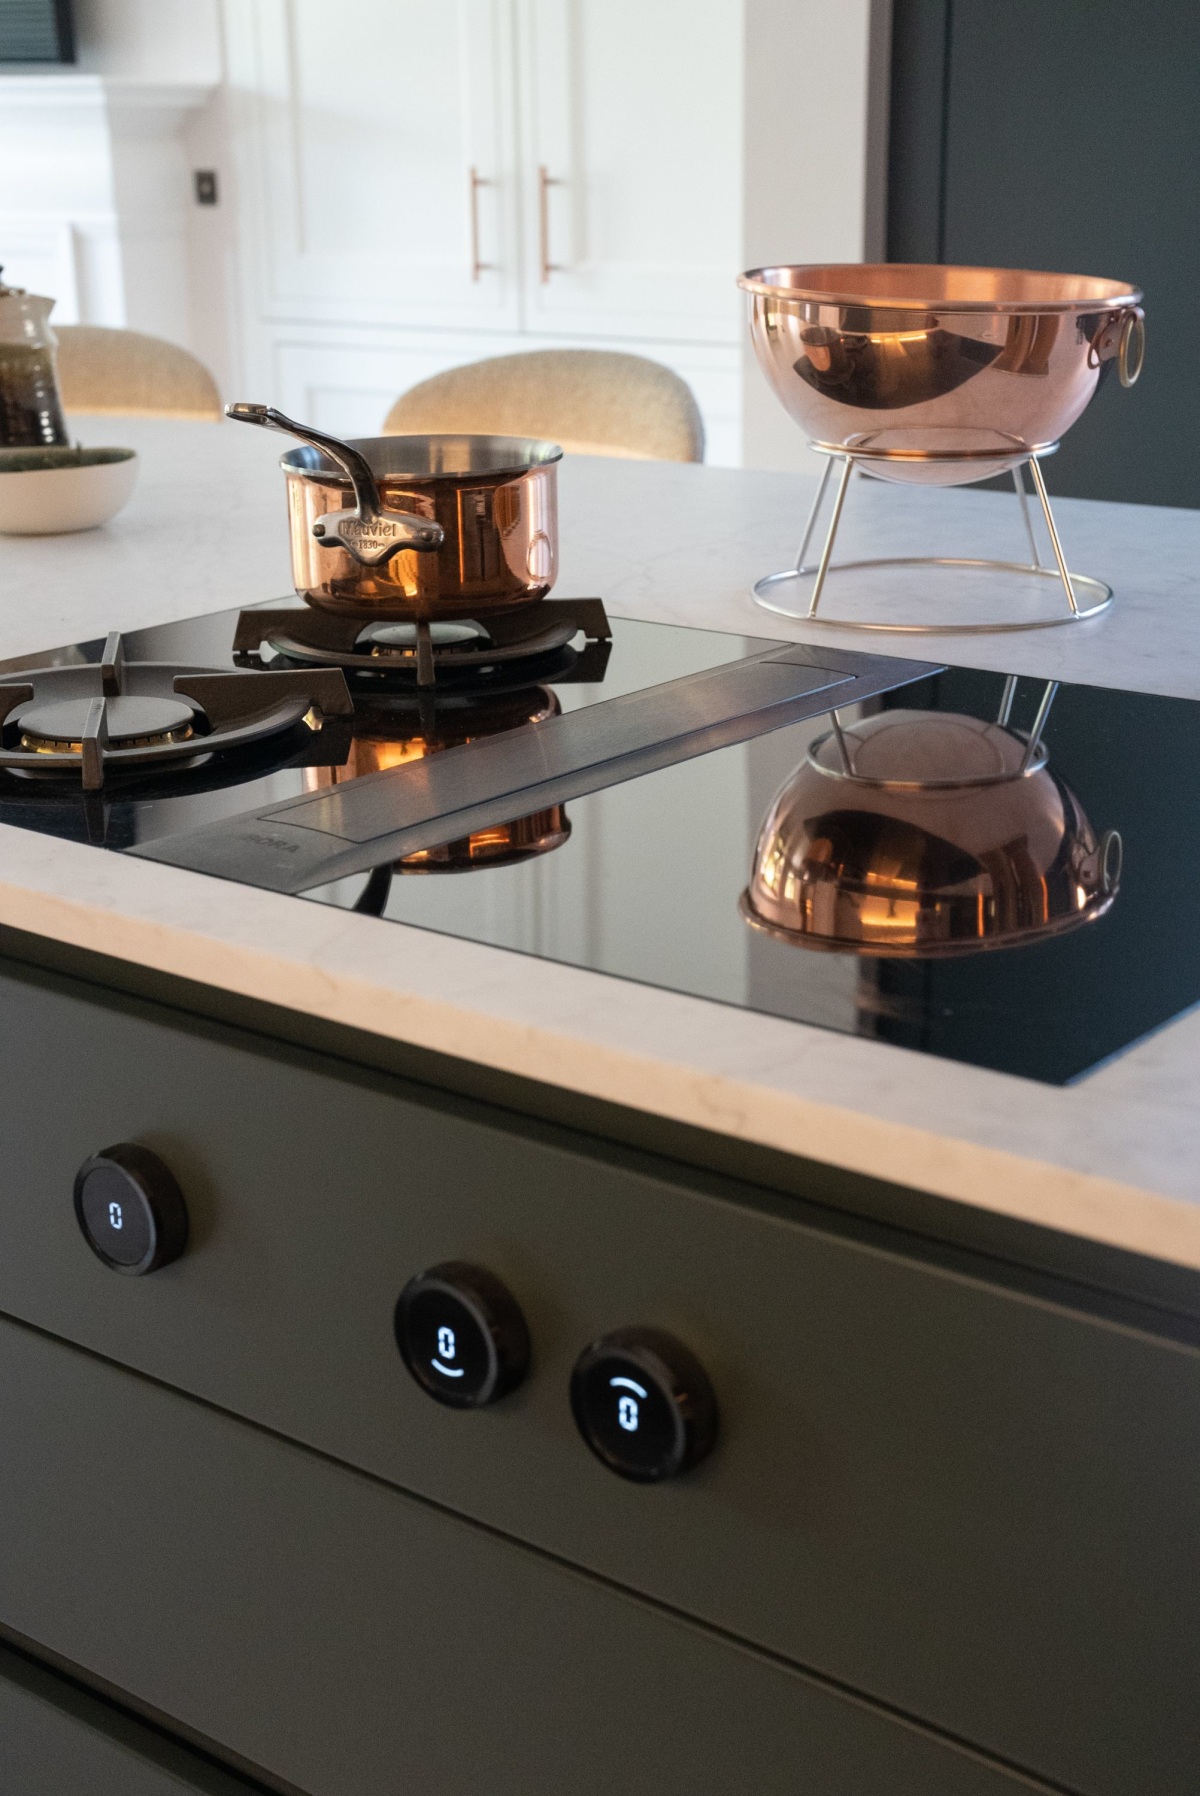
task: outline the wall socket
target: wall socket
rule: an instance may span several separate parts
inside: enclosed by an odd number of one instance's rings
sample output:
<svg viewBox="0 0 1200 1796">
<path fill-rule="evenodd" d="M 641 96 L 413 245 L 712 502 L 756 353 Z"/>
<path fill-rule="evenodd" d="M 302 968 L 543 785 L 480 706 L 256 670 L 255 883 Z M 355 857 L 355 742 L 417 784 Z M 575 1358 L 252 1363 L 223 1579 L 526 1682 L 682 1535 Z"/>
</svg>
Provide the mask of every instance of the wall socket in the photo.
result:
<svg viewBox="0 0 1200 1796">
<path fill-rule="evenodd" d="M 218 178 L 216 169 L 195 169 L 193 175 L 195 200 L 198 205 L 213 206 L 218 205 Z"/>
</svg>

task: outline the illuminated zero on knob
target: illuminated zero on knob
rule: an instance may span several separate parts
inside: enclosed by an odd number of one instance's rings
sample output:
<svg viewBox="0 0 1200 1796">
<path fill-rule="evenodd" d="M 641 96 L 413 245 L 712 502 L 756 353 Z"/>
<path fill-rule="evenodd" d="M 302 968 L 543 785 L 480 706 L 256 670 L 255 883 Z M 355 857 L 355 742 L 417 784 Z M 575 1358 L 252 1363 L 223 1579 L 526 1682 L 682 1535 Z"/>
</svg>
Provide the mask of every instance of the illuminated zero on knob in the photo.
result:
<svg viewBox="0 0 1200 1796">
<path fill-rule="evenodd" d="M 575 1421 L 586 1443 L 610 1470 L 638 1482 L 657 1482 L 691 1468 L 710 1451 L 716 1437 L 717 1419 L 715 1399 L 708 1378 L 693 1354 L 671 1335 L 653 1328 L 626 1328 L 593 1342 L 578 1359 L 572 1375 L 570 1395 Z"/>
<path fill-rule="evenodd" d="M 405 1363 L 416 1382 L 437 1401 L 455 1408 L 483 1407 L 499 1399 L 518 1385 L 528 1368 L 530 1350 L 527 1326 L 518 1304 L 500 1280 L 482 1268 L 463 1262 L 444 1262 L 412 1278 L 401 1294 L 395 1310 L 395 1337 Z"/>
</svg>

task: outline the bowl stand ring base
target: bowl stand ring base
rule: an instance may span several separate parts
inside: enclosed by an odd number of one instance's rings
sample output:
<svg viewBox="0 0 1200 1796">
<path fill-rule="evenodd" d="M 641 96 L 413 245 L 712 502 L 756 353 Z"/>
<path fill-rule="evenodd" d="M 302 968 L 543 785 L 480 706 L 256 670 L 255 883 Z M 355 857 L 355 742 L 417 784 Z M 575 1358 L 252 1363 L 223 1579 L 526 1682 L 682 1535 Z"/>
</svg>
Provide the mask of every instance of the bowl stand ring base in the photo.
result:
<svg viewBox="0 0 1200 1796">
<path fill-rule="evenodd" d="M 1099 578 L 1069 573 L 1038 460 L 1054 451 L 1058 443 L 1041 445 L 1011 470 L 1032 558 L 1029 563 L 988 559 L 940 557 L 873 558 L 835 564 L 832 557 L 850 479 L 857 465 L 869 472 L 869 461 L 883 458 L 858 456 L 839 446 L 815 443 L 810 446 L 828 458 L 809 515 L 794 567 L 762 578 L 752 586 L 752 598 L 764 610 L 801 621 L 824 623 L 841 629 L 931 635 L 1029 630 L 1085 621 L 1106 611 L 1112 605 L 1113 590 Z M 1005 618 L 957 623 L 929 623 L 855 619 L 818 614 L 828 575 L 870 568 L 955 568 L 965 573 L 1014 574 L 1047 581 L 1064 602 L 1049 616 L 1024 619 Z M 1044 565 L 1039 551 L 1022 470 L 1029 465 L 1052 548 L 1054 566 Z M 815 564 L 805 562 L 836 461 L 842 463 L 831 515 L 820 556 Z"/>
</svg>

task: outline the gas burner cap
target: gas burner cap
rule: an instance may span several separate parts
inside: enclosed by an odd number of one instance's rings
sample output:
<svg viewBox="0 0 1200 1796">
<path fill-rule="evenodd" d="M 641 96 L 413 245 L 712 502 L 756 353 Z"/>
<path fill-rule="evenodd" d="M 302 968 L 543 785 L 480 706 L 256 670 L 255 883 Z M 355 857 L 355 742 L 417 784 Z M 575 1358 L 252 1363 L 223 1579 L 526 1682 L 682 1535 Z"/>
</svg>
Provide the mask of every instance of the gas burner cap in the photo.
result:
<svg viewBox="0 0 1200 1796">
<path fill-rule="evenodd" d="M 173 698 L 120 694 L 106 699 L 105 720 L 109 742 L 118 747 L 148 747 L 187 740 L 193 735 L 194 710 L 191 705 Z M 53 753 L 80 752 L 92 699 L 91 695 L 32 705 L 22 710 L 18 717 L 22 746 L 32 751 Z"/>
<path fill-rule="evenodd" d="M 358 645 L 389 649 L 415 650 L 418 642 L 418 627 L 415 622 L 402 621 L 369 626 L 358 638 Z M 430 643 L 435 650 L 459 647 L 467 643 L 486 643 L 490 641 L 489 633 L 476 622 L 432 621 L 428 626 Z"/>
</svg>

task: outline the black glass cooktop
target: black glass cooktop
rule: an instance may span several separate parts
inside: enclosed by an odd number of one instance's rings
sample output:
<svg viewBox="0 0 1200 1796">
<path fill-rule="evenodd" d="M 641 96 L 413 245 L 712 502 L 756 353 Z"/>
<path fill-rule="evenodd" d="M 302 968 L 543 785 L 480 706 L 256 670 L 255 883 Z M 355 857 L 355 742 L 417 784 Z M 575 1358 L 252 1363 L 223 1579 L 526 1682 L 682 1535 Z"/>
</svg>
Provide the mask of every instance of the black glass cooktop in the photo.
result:
<svg viewBox="0 0 1200 1796">
<path fill-rule="evenodd" d="M 610 643 L 557 647 L 552 657 L 419 692 L 402 680 L 347 671 L 352 707 L 284 705 L 282 727 L 241 737 L 223 751 L 215 734 L 160 765 L 126 765 L 118 755 L 87 791 L 53 759 L 37 763 L 44 719 L 10 706 L 0 752 L 0 821 L 204 871 L 432 931 L 1053 1083 L 1072 1081 L 1200 1000 L 1200 850 L 1187 797 L 1200 756 L 1200 703 L 1021 678 L 612 618 Z M 125 668 L 151 662 L 231 672 L 235 611 L 126 635 Z M 820 799 L 798 874 L 784 803 L 761 846 L 759 877 L 745 915 L 757 844 L 777 794 L 803 778 Z M 98 683 L 108 647 L 100 640 L 0 665 L 0 696 L 26 670 L 52 663 Z M 928 881 L 940 916 L 956 918 L 948 940 L 909 941 Z M 971 827 L 954 822 L 958 777 L 970 787 Z M 229 702 L 190 675 L 191 686 L 223 718 Z M 269 652 L 240 657 L 240 667 L 293 667 Z M 809 934 L 779 927 L 793 903 Z M 1026 802 L 1039 781 L 1043 806 Z"/>
</svg>

